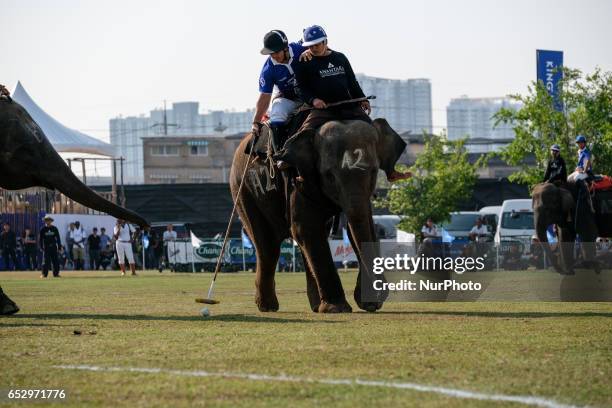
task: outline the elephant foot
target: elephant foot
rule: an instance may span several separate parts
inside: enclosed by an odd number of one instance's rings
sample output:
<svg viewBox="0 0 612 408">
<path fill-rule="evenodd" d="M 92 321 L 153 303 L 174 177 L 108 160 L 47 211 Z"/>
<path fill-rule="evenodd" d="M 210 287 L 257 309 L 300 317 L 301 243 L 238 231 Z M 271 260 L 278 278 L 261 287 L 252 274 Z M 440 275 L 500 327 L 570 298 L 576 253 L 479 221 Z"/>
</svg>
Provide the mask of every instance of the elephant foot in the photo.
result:
<svg viewBox="0 0 612 408">
<path fill-rule="evenodd" d="M 277 298 L 275 294 L 269 296 L 257 296 L 255 302 L 260 312 L 275 312 L 279 310 L 279 303 Z"/>
<path fill-rule="evenodd" d="M 342 301 L 337 303 L 329 303 L 323 300 L 318 307 L 318 313 L 352 313 L 352 308 L 346 301 Z"/>
<path fill-rule="evenodd" d="M 381 300 L 376 302 L 371 301 L 367 302 L 363 302 L 361 299 L 361 290 L 357 287 L 354 292 L 354 299 L 360 309 L 369 312 L 375 312 L 382 308 L 384 301 L 388 296 L 388 292 L 381 292 L 377 298 Z"/>
<path fill-rule="evenodd" d="M 18 306 L 9 298 L 5 294 L 0 292 L 0 315 L 11 315 L 17 313 L 19 310 Z"/>
</svg>

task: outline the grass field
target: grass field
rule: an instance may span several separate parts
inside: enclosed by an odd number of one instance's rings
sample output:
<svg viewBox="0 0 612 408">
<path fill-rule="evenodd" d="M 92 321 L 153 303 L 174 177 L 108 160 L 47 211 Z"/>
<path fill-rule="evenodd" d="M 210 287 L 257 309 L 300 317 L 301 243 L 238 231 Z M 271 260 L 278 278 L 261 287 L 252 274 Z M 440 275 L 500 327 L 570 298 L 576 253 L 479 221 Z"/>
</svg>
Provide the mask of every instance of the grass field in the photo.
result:
<svg viewBox="0 0 612 408">
<path fill-rule="evenodd" d="M 209 306 L 212 316 L 203 319 L 193 298 L 206 295 L 211 274 L 175 274 L 148 272 L 138 277 L 119 277 L 117 272 L 64 272 L 62 279 L 39 279 L 37 273 L 0 273 L 0 284 L 22 309 L 16 316 L 0 317 L 0 388 L 65 389 L 68 397 L 61 406 L 163 406 L 292 407 L 330 405 L 335 407 L 390 406 L 521 406 L 521 403 L 463 399 L 435 392 L 353 384 L 265 380 L 212 376 L 197 377 L 169 372 L 83 371 L 56 367 L 60 365 L 78 365 L 235 373 L 320 379 L 353 379 L 421 384 L 482 393 L 539 397 L 560 404 L 612 406 L 612 303 L 388 303 L 376 314 L 319 315 L 309 311 L 303 274 L 277 274 L 277 288 L 281 309 L 278 313 L 260 314 L 254 303 L 254 274 L 221 274 L 215 293 L 221 304 Z M 355 272 L 341 274 L 348 297 L 352 302 Z"/>
</svg>

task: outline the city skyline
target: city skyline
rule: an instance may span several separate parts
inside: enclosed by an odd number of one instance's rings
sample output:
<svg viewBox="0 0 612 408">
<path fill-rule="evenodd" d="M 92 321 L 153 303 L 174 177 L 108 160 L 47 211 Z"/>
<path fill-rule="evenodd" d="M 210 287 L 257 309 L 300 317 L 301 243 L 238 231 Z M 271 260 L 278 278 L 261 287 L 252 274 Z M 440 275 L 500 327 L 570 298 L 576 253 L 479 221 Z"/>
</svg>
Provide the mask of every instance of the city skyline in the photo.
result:
<svg viewBox="0 0 612 408">
<path fill-rule="evenodd" d="M 60 0 L 50 3 L 38 0 L 4 0 L 0 40 L 1 83 L 13 88 L 19 79 L 45 110 L 67 126 L 103 140 L 109 141 L 108 120 L 119 115 L 139 115 L 153 106 L 160 107 L 163 101 L 199 101 L 204 109 L 239 111 L 252 108 L 257 98 L 257 79 L 265 57 L 258 54 L 264 32 L 274 28 L 283 28 L 291 39 L 298 39 L 302 28 L 316 22 L 327 29 L 331 47 L 345 53 L 349 58 L 355 72 L 388 79 L 430 78 L 432 91 L 432 129 L 436 132 L 446 127 L 446 109 L 451 99 L 464 95 L 472 97 L 500 97 L 515 93 L 524 93 L 535 78 L 535 49 L 564 50 L 566 66 L 590 72 L 597 66 L 612 71 L 612 57 L 607 39 L 612 38 L 612 28 L 607 20 L 612 13 L 612 2 L 589 0 L 577 5 L 573 1 L 497 2 L 478 0 L 456 3 L 449 0 L 415 1 L 400 4 L 382 1 L 373 6 L 367 2 L 312 2 L 309 10 L 273 0 L 262 7 L 257 2 L 233 1 L 217 4 L 190 1 L 149 3 L 142 1 L 100 3 Z"/>
</svg>

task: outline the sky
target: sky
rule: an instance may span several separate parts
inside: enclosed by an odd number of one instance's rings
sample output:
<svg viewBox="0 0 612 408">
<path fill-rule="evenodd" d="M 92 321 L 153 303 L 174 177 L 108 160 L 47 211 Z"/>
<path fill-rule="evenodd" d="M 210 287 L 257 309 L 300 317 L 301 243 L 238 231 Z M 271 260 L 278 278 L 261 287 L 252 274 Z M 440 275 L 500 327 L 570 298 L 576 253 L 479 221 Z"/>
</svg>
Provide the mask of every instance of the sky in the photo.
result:
<svg viewBox="0 0 612 408">
<path fill-rule="evenodd" d="M 590 72 L 597 66 L 612 71 L 612 1 L 602 0 L 514 0 L 340 1 L 245 1 L 154 1 L 0 0 L 0 83 L 13 89 L 18 79 L 42 108 L 65 125 L 106 141 L 109 137 L 108 120 L 119 115 L 129 116 L 145 114 L 167 102 L 199 101 L 201 111 L 228 109 L 242 110 L 253 107 L 258 96 L 258 76 L 265 58 L 259 54 L 264 34 L 271 29 L 282 29 L 292 41 L 299 39 L 303 28 L 313 24 L 322 25 L 327 32 L 330 47 L 346 54 L 355 72 L 393 79 L 426 78 L 431 79 L 434 132 L 446 127 L 446 108 L 451 98 L 467 95 L 473 97 L 502 96 L 513 93 L 525 93 L 536 72 L 535 57 L 536 49 L 564 50 L 566 66 Z"/>
</svg>

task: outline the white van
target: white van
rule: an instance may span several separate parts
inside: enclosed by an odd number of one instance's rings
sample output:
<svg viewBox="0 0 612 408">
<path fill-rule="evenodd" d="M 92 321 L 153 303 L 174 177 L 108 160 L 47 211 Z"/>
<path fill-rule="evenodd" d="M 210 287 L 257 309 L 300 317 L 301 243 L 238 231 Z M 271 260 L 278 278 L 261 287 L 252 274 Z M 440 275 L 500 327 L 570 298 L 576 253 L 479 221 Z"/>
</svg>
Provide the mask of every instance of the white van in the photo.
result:
<svg viewBox="0 0 612 408">
<path fill-rule="evenodd" d="M 481 218 L 486 222 L 487 226 L 490 226 L 493 234 L 497 231 L 497 227 L 499 223 L 501 208 L 503 207 L 500 205 L 498 206 L 487 206 L 480 209 L 479 212 L 481 214 Z"/>
<path fill-rule="evenodd" d="M 502 204 L 499 216 L 499 221 L 495 236 L 495 242 L 498 243 L 508 238 L 514 238 L 523 241 L 530 241 L 531 237 L 535 234 L 534 220 L 534 216 L 531 199 L 514 199 L 512 200 L 505 200 Z"/>
</svg>

